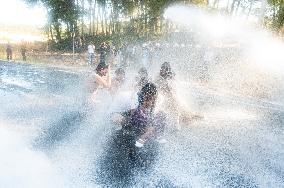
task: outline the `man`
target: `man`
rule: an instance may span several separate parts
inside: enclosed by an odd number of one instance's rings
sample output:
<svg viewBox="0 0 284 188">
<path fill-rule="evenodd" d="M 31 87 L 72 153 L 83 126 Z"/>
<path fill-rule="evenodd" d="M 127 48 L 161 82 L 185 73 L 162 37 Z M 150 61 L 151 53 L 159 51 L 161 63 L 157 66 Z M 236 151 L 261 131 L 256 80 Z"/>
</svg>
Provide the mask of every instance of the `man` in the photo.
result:
<svg viewBox="0 0 284 188">
<path fill-rule="evenodd" d="M 94 45 L 90 43 L 88 46 L 88 56 L 89 60 L 88 58 L 88 64 L 92 66 L 93 64 L 95 53 L 95 46 Z"/>
<path fill-rule="evenodd" d="M 166 124 L 166 118 L 164 113 L 160 112 L 155 115 L 154 110 L 156 104 L 157 94 L 158 96 L 157 88 L 154 84 L 150 83 L 146 83 L 138 93 L 138 104 L 137 108 L 125 112 L 120 115 L 122 116 L 116 114 L 113 118 L 114 123 L 119 123 L 122 127 L 122 131 L 125 132 L 129 140 L 129 147 L 131 148 L 135 146 L 139 148 L 144 146 L 145 143 L 152 138 L 158 138 L 162 133 Z"/>
<path fill-rule="evenodd" d="M 8 42 L 6 50 L 7 56 L 7 60 L 12 60 L 12 48 L 9 42 Z"/>
<path fill-rule="evenodd" d="M 25 60 L 26 62 L 26 50 L 27 52 L 25 44 L 22 44 L 21 49 L 21 54 L 24 62 Z"/>
</svg>

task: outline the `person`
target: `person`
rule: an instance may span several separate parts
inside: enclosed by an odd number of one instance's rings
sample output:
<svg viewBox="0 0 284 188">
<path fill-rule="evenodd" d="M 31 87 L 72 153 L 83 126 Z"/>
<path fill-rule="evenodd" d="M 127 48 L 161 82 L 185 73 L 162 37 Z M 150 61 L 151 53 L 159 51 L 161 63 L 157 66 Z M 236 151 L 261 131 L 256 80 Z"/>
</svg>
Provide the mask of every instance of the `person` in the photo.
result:
<svg viewBox="0 0 284 188">
<path fill-rule="evenodd" d="M 116 92 L 123 84 L 125 80 L 125 72 L 123 68 L 119 68 L 115 70 L 115 75 L 112 81 L 112 85 L 111 89 L 112 93 Z"/>
<path fill-rule="evenodd" d="M 9 42 L 8 42 L 6 50 L 7 58 L 7 60 L 12 60 L 12 48 Z"/>
<path fill-rule="evenodd" d="M 25 44 L 22 44 L 21 49 L 21 54 L 24 62 L 25 60 L 26 62 L 26 50 L 27 52 Z"/>
<path fill-rule="evenodd" d="M 152 83 L 146 83 L 138 93 L 138 105 L 135 109 L 129 110 L 120 114 L 115 114 L 111 117 L 113 122 L 122 126 L 122 131 L 124 131 L 131 141 L 128 143 L 132 144 L 129 148 L 135 146 L 139 148 L 143 147 L 146 142 L 152 138 L 159 138 L 163 133 L 164 129 L 166 125 L 166 117 L 163 112 L 159 112 L 155 114 L 154 113 L 155 106 L 158 93 L 156 85 Z"/>
<path fill-rule="evenodd" d="M 87 79 L 87 89 L 88 91 L 91 95 L 91 99 L 92 101 L 96 101 L 96 97 L 97 91 L 99 88 L 103 88 L 110 89 L 111 87 L 111 81 L 110 66 L 105 63 L 106 62 L 102 62 L 98 64 L 95 70 L 96 72 L 91 74 Z"/>
<path fill-rule="evenodd" d="M 93 64 L 94 59 L 95 55 L 95 46 L 94 45 L 90 43 L 88 46 L 88 64 L 92 66 Z"/>
<path fill-rule="evenodd" d="M 187 122 L 192 120 L 201 118 L 201 115 L 195 113 L 189 112 L 190 111 L 184 109 L 184 108 L 177 100 L 176 92 L 174 88 L 174 86 L 175 72 L 173 71 L 171 66 L 169 62 L 164 62 L 161 66 L 159 75 L 155 82 L 161 94 L 160 98 L 164 99 L 160 107 L 161 108 L 165 110 L 167 112 L 168 116 L 171 116 L 172 120 L 172 124 L 174 124 L 178 130 L 179 128 L 180 130 L 180 120 Z"/>
<path fill-rule="evenodd" d="M 136 83 L 135 88 L 139 90 L 147 83 L 149 82 L 149 78 L 147 69 L 144 67 L 143 67 L 139 69 L 138 74 L 136 78 Z"/>
<path fill-rule="evenodd" d="M 104 149 L 97 165 L 98 181 L 102 184 L 106 184 L 112 187 L 135 187 L 133 179 L 141 174 L 147 174 L 150 169 L 152 168 L 159 156 L 159 144 L 155 141 L 157 136 L 161 133 L 165 124 L 161 115 L 156 117 L 154 114 L 155 103 L 157 94 L 157 89 L 155 85 L 151 83 L 147 83 L 139 92 L 139 105 L 134 109 L 128 110 L 121 113 L 116 113 L 111 115 L 112 120 L 122 128 L 118 130 L 116 128 L 106 140 L 106 143 Z M 117 115 L 117 119 L 113 117 Z"/>
<path fill-rule="evenodd" d="M 164 62 L 161 66 L 160 70 L 159 75 L 156 81 L 158 87 L 162 94 L 166 95 L 168 98 L 172 98 L 174 97 L 172 82 L 175 76 L 175 74 L 171 67 L 170 63 L 168 62 Z"/>
</svg>

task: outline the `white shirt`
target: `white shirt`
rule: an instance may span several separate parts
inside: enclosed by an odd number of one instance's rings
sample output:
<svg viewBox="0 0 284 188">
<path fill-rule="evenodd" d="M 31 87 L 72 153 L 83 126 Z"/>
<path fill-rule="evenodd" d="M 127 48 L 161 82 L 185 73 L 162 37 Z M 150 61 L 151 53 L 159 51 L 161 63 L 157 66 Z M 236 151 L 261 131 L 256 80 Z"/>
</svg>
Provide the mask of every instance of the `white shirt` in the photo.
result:
<svg viewBox="0 0 284 188">
<path fill-rule="evenodd" d="M 88 53 L 92 53 L 90 54 L 94 53 L 95 47 L 95 46 L 91 44 L 89 45 L 88 46 Z"/>
</svg>

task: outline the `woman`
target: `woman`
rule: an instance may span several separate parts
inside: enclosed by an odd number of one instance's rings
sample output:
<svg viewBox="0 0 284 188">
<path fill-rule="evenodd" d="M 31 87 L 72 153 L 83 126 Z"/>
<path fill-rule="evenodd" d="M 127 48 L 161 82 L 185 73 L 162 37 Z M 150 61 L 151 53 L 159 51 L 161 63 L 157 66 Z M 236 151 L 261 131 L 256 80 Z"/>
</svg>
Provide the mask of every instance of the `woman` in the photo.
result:
<svg viewBox="0 0 284 188">
<path fill-rule="evenodd" d="M 93 102 L 97 100 L 96 99 L 97 92 L 99 88 L 103 88 L 110 89 L 111 87 L 111 79 L 110 70 L 110 66 L 105 64 L 104 62 L 100 63 L 99 63 L 95 70 L 96 70 L 96 72 L 92 74 L 91 74 L 87 80 L 87 87 L 88 91 L 91 95 L 91 99 Z"/>
<path fill-rule="evenodd" d="M 170 63 L 168 62 L 164 62 L 161 66 L 160 73 L 156 81 L 159 91 L 163 95 L 159 97 L 164 99 L 161 103 L 159 108 L 165 109 L 166 113 L 167 113 L 171 120 L 173 125 L 178 129 L 180 129 L 180 120 L 184 122 L 187 122 L 192 120 L 201 118 L 201 116 L 197 114 L 192 113 L 184 109 L 183 107 L 177 100 L 176 92 L 173 86 L 174 86 L 174 82 L 175 74 L 171 67 Z"/>
</svg>

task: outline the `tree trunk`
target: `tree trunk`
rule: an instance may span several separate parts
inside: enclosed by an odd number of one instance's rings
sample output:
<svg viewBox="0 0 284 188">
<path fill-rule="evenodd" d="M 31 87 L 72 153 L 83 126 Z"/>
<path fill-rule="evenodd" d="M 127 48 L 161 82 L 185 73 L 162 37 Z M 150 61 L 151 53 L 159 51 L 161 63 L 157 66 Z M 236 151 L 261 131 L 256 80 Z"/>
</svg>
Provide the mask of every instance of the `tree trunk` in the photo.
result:
<svg viewBox="0 0 284 188">
<path fill-rule="evenodd" d="M 247 21 L 250 15 L 253 3 L 253 1 L 251 1 L 250 4 L 248 12 L 246 17 Z"/>
<path fill-rule="evenodd" d="M 236 8 L 236 12 L 235 10 L 236 14 L 238 12 L 241 0 L 238 0 L 237 7 Z"/>
<path fill-rule="evenodd" d="M 232 5 L 231 3 L 231 8 L 230 12 L 231 16 L 234 12 L 235 4 L 237 0 L 233 0 Z"/>
<path fill-rule="evenodd" d="M 52 41 L 54 41 L 54 38 L 52 30 L 52 25 L 50 25 L 49 28 L 50 36 Z"/>
<path fill-rule="evenodd" d="M 265 12 L 267 5 L 267 0 L 262 0 L 261 11 L 261 12 L 259 20 L 262 25 L 264 22 Z M 274 1 L 275 3 L 275 0 Z"/>
<path fill-rule="evenodd" d="M 89 15 L 88 13 L 89 21 L 89 35 L 93 34 L 92 33 L 92 19 L 93 21 L 92 16 L 92 3 L 93 2 L 89 1 Z"/>
<path fill-rule="evenodd" d="M 98 35 L 98 34 L 99 30 L 98 32 L 99 26 L 99 20 L 100 12 L 100 8 L 95 6 L 98 4 L 96 3 L 94 8 L 98 10 L 98 12 L 96 16 L 96 26 L 97 24 L 96 29 L 96 35 Z"/>
<path fill-rule="evenodd" d="M 97 24 L 98 20 L 96 19 L 95 19 L 97 15 L 96 16 L 97 10 L 96 12 L 97 8 L 96 5 L 97 7 L 97 0 L 94 0 L 93 12 L 92 16 L 93 16 L 92 24 L 93 24 L 92 32 L 93 30 L 92 36 L 96 36 L 94 35 L 97 34 L 97 29 L 98 25 Z M 96 20 L 96 24 L 95 22 Z"/>
<path fill-rule="evenodd" d="M 54 22 L 54 28 L 56 33 L 56 37 L 55 35 L 57 42 L 59 42 L 61 41 L 61 30 L 60 25 L 57 21 L 55 24 Z"/>
<path fill-rule="evenodd" d="M 214 0 L 213 7 L 218 9 L 219 5 L 219 0 Z"/>
</svg>

